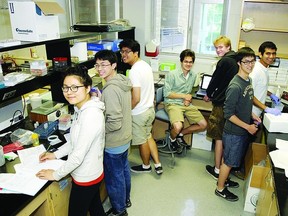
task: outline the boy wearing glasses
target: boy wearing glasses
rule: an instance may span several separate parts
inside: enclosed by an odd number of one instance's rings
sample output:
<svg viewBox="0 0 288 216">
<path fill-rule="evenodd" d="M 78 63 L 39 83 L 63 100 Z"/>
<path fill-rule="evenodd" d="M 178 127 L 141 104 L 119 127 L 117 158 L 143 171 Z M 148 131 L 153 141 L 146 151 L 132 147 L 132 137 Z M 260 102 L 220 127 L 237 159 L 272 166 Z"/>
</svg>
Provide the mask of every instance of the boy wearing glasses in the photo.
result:
<svg viewBox="0 0 288 216">
<path fill-rule="evenodd" d="M 260 45 L 259 50 L 258 48 L 260 60 L 251 62 L 246 62 L 246 65 L 251 64 L 255 65 L 252 71 L 249 75 L 251 79 L 252 84 L 254 93 L 253 104 L 253 113 L 262 119 L 262 111 L 275 115 L 280 115 L 281 111 L 276 108 L 270 108 L 265 105 L 266 95 L 269 95 L 271 99 L 274 103 L 279 104 L 281 100 L 276 96 L 268 91 L 269 77 L 269 73 L 268 69 L 270 64 L 271 64 L 275 61 L 277 48 L 275 44 L 270 41 L 266 41 Z M 256 134 L 250 136 L 250 142 L 256 142 L 261 143 L 263 127 L 263 125 L 259 123 L 258 129 Z M 244 157 L 240 168 L 234 169 L 232 170 L 232 174 L 238 178 L 244 181 Z"/>
<path fill-rule="evenodd" d="M 155 118 L 154 103 L 154 97 L 155 93 L 154 88 L 154 81 L 152 69 L 149 64 L 144 61 L 140 59 L 140 44 L 136 41 L 131 39 L 127 39 L 120 42 L 119 47 L 123 62 L 128 64 L 132 66 L 129 73 L 129 77 L 132 83 L 132 132 L 133 134 L 132 145 L 138 145 L 139 147 L 140 154 L 143 164 L 136 166 L 131 167 L 131 171 L 135 173 L 144 173 L 151 172 L 152 169 L 150 163 L 150 155 L 153 158 L 155 167 L 155 172 L 159 175 L 163 173 L 163 169 L 159 159 L 158 151 L 157 146 L 153 138 L 151 133 L 152 127 L 153 122 Z"/>
<path fill-rule="evenodd" d="M 131 206 L 130 198 L 131 182 L 131 178 L 128 157 L 128 151 L 132 137 L 131 97 L 131 93 L 132 85 L 129 79 L 125 76 L 116 72 L 117 64 L 117 56 L 112 50 L 101 50 L 95 54 L 95 60 L 96 62 L 95 67 L 98 72 L 100 77 L 103 78 L 106 82 L 103 88 L 101 99 L 105 104 L 106 109 L 105 116 L 105 138 L 104 161 L 104 171 L 106 188 L 112 207 L 106 214 L 123 216 L 128 215 L 126 208 Z"/>
<path fill-rule="evenodd" d="M 215 189 L 215 194 L 229 201 L 238 201 L 238 196 L 229 191 L 225 185 L 232 167 L 239 167 L 241 163 L 246 148 L 249 143 L 248 134 L 255 134 L 257 130 L 257 125 L 262 121 L 259 117 L 252 113 L 253 98 L 254 96 L 253 89 L 249 75 L 252 72 L 256 58 L 254 51 L 248 47 L 243 47 L 237 52 L 236 59 L 239 66 L 239 70 L 238 72 L 231 81 L 226 92 L 226 98 L 224 104 L 224 118 L 226 119 L 224 127 L 223 138 L 223 145 L 224 149 L 223 156 L 223 162 L 220 167 L 220 171 L 216 191 Z M 255 123 L 251 124 L 251 118 Z"/>
<path fill-rule="evenodd" d="M 164 97 L 165 109 L 168 114 L 172 127 L 170 134 L 171 148 L 179 154 L 182 153 L 183 147 L 190 149 L 192 146 L 187 144 L 184 139 L 184 135 L 191 134 L 194 132 L 203 131 L 206 129 L 207 123 L 205 119 L 201 113 L 196 107 L 192 105 L 192 90 L 196 79 L 196 75 L 191 69 L 194 63 L 195 59 L 195 53 L 189 49 L 181 51 L 180 57 L 181 67 L 177 70 L 169 72 L 165 79 L 164 93 Z M 190 125 L 184 129 L 184 115 L 188 120 Z"/>
</svg>

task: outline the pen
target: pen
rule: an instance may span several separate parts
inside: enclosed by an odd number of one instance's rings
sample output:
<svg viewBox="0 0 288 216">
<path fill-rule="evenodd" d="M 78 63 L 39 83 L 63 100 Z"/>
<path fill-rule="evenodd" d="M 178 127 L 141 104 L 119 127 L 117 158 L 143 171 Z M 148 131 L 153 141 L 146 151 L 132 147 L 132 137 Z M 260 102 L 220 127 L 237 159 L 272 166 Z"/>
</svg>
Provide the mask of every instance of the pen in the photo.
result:
<svg viewBox="0 0 288 216">
<path fill-rule="evenodd" d="M 51 146 L 51 143 L 46 150 L 45 154 L 43 155 L 46 155 L 48 153 Z"/>
</svg>

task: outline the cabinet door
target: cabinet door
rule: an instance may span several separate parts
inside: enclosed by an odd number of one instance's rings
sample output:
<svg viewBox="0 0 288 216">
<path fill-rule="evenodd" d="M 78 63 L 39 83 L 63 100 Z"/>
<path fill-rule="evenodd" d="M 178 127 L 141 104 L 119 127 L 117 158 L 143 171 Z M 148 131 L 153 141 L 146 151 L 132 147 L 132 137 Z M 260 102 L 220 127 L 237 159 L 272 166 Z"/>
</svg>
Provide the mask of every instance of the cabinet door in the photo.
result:
<svg viewBox="0 0 288 216">
<path fill-rule="evenodd" d="M 71 187 L 71 178 L 67 178 L 58 182 L 54 182 L 49 186 L 49 190 L 50 196 L 49 198 L 51 210 L 53 213 L 53 215 L 58 216 L 68 215 L 68 211 L 69 199 Z"/>
<path fill-rule="evenodd" d="M 43 191 L 38 195 L 22 210 L 16 215 L 19 216 L 26 216 L 30 215 L 37 216 L 51 216 L 52 214 L 51 209 L 49 206 L 49 202 L 47 197 L 48 195 L 47 189 L 46 189 Z"/>
</svg>

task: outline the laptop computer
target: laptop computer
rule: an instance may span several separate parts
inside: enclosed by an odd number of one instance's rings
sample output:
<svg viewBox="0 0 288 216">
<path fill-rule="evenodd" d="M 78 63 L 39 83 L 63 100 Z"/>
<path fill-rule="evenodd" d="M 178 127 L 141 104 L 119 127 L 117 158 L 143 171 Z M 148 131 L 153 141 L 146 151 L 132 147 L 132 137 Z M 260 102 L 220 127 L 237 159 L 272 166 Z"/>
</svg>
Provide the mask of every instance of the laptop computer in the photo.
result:
<svg viewBox="0 0 288 216">
<path fill-rule="evenodd" d="M 207 74 L 204 74 L 202 78 L 201 82 L 199 86 L 199 90 L 196 92 L 196 96 L 204 97 L 206 95 L 206 91 L 212 78 L 212 76 Z"/>
</svg>

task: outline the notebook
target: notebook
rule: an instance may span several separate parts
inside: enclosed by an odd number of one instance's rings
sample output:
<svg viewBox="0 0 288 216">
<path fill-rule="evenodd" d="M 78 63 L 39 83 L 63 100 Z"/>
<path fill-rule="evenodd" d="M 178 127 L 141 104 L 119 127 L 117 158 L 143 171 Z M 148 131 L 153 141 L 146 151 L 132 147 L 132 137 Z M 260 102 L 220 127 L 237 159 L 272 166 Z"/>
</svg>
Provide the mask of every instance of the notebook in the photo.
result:
<svg viewBox="0 0 288 216">
<path fill-rule="evenodd" d="M 201 82 L 199 86 L 199 90 L 196 93 L 197 96 L 202 96 L 203 98 L 206 94 L 206 91 L 212 78 L 212 76 L 207 74 L 204 74 L 202 78 Z"/>
</svg>

